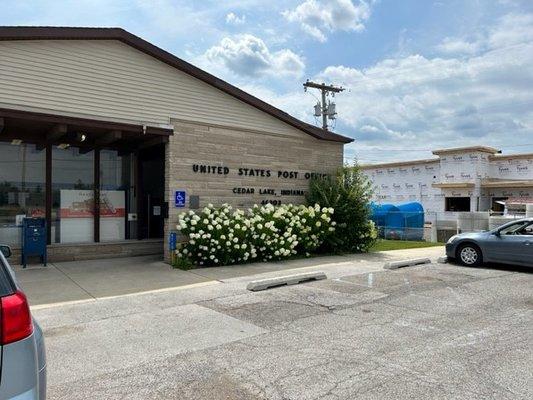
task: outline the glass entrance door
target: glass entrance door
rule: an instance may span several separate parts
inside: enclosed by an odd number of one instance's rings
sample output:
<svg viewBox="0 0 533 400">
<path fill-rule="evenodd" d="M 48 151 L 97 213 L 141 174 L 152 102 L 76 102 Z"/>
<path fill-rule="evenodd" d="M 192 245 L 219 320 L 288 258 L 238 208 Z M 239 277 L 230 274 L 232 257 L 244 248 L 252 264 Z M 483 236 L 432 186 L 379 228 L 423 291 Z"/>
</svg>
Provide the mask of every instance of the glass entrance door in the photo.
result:
<svg viewBox="0 0 533 400">
<path fill-rule="evenodd" d="M 164 196 L 164 146 L 154 146 L 154 147 L 141 151 L 138 156 L 139 174 L 140 201 L 139 208 L 139 238 L 163 238 L 164 232 L 164 215 L 165 211 Z"/>
<path fill-rule="evenodd" d="M 132 154 L 128 154 L 120 155 L 118 151 L 114 150 L 100 150 L 100 178 L 99 182 L 100 186 L 99 198 L 100 202 L 99 238 L 101 242 L 110 241 L 117 241 L 136 238 L 135 231 L 136 222 L 131 220 L 128 215 L 135 212 L 135 190 L 132 173 L 134 162 Z"/>
</svg>

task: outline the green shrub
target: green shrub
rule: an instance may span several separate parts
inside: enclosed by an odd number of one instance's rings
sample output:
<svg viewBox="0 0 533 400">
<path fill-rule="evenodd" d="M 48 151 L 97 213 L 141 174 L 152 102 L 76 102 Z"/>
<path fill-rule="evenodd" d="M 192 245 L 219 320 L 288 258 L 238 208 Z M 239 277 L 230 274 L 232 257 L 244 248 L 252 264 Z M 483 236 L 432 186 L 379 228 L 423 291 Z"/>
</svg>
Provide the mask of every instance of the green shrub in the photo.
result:
<svg viewBox="0 0 533 400">
<path fill-rule="evenodd" d="M 306 197 L 308 204 L 318 204 L 322 207 L 333 208 L 335 212 L 332 217 L 336 225 L 335 235 L 329 235 L 321 247 L 322 251 L 327 252 L 342 253 L 365 252 L 373 245 L 377 237 L 377 232 L 373 222 L 369 219 L 370 213 L 369 205 L 372 192 L 370 182 L 360 170 L 356 164 L 352 167 L 344 167 L 333 177 L 318 178 L 311 180 L 309 191 Z"/>
<path fill-rule="evenodd" d="M 177 228 L 188 238 L 187 242 L 181 244 L 176 251 L 176 265 L 183 268 L 192 265 L 208 266 L 225 265 L 255 261 L 265 261 L 285 259 L 299 254 L 308 256 L 319 248 L 335 231 L 336 223 L 332 220 L 333 208 L 321 208 L 320 206 L 284 205 L 277 207 L 270 205 L 260 207 L 256 206 L 246 212 L 239 209 L 235 210 L 228 204 L 216 209 L 212 204 L 197 212 L 191 211 L 179 215 Z"/>
</svg>

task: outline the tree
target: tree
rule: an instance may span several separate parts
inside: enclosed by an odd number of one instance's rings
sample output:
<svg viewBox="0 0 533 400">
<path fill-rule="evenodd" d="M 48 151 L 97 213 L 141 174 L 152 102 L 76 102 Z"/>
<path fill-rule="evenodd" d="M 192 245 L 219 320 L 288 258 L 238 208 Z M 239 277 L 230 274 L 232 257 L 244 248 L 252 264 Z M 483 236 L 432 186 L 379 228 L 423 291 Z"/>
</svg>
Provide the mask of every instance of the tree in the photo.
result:
<svg viewBox="0 0 533 400">
<path fill-rule="evenodd" d="M 328 176 L 324 178 L 311 179 L 309 191 L 306 198 L 308 205 L 318 204 L 322 207 L 334 208 L 333 220 L 338 224 L 335 233 L 324 243 L 322 251 L 327 252 L 342 253 L 365 252 L 372 246 L 377 237 L 377 232 L 373 223 L 370 219 L 370 201 L 372 193 L 371 184 L 367 177 L 363 174 L 356 163 L 352 166 L 346 166 L 340 169 L 335 176 Z"/>
</svg>

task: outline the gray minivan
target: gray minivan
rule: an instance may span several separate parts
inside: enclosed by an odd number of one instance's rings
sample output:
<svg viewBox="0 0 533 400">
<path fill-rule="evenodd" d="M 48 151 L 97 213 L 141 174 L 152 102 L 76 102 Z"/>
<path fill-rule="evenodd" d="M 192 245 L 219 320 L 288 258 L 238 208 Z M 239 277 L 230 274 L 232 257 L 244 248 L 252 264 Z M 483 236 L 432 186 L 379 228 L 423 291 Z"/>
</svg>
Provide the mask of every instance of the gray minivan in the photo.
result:
<svg viewBox="0 0 533 400">
<path fill-rule="evenodd" d="M 46 364 L 44 340 L 41 329 L 31 315 L 26 297 L 18 285 L 13 272 L 5 258 L 11 255 L 10 247 L 0 245 L 0 400 L 46 400 Z"/>
</svg>

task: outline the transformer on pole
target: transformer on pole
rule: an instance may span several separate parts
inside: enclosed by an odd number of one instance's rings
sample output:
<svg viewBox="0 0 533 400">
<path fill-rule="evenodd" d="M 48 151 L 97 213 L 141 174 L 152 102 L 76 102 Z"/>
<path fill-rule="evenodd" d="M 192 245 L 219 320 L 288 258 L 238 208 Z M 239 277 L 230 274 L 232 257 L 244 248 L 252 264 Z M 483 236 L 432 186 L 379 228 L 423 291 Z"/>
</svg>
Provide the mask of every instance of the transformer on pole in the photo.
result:
<svg viewBox="0 0 533 400">
<path fill-rule="evenodd" d="M 328 130 L 328 119 L 332 120 L 336 120 L 336 105 L 331 101 L 326 102 L 326 98 L 331 92 L 331 96 L 334 97 L 335 93 L 339 93 L 345 90 L 344 88 L 331 85 L 327 85 L 324 83 L 316 83 L 308 80 L 303 84 L 305 92 L 309 88 L 313 88 L 321 90 L 321 97 L 322 101 L 317 103 L 314 107 L 314 115 L 318 117 L 322 116 L 322 127 L 324 130 Z"/>
</svg>

